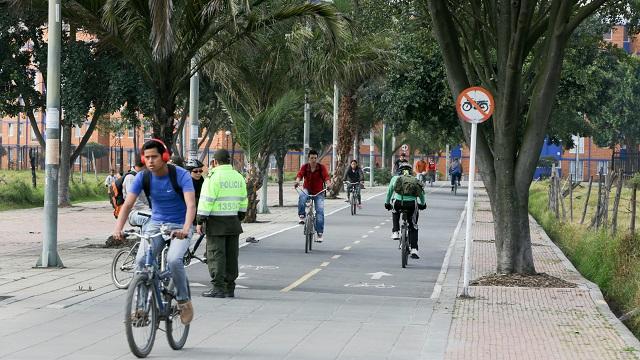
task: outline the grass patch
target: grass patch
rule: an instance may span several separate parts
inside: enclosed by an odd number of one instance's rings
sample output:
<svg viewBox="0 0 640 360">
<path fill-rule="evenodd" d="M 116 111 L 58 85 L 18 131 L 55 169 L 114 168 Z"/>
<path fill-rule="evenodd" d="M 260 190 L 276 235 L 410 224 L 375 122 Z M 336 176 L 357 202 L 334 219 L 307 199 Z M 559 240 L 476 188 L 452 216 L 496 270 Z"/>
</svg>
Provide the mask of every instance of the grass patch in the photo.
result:
<svg viewBox="0 0 640 360">
<path fill-rule="evenodd" d="M 31 187 L 31 171 L 23 171 L 1 170 L 0 178 L 5 181 L 0 182 L 0 211 L 25 208 L 42 207 L 44 204 L 44 171 L 38 171 L 36 174 L 36 188 Z M 80 183 L 79 175 L 75 173 L 75 183 L 70 183 L 70 197 L 72 202 L 96 201 L 107 200 L 108 198 L 103 182 L 107 174 L 98 174 L 98 180 L 92 175 L 84 175 L 84 183 Z"/>
<path fill-rule="evenodd" d="M 632 236 L 623 230 L 614 236 L 605 229 L 597 230 L 591 230 L 579 224 L 557 219 L 547 208 L 548 183 L 543 182 L 532 185 L 530 190 L 529 211 L 545 230 L 550 237 L 563 251 L 581 273 L 585 277 L 599 286 L 613 311 L 619 315 L 640 307 L 640 251 L 640 235 Z M 624 323 L 640 338 L 640 316 L 635 316 Z"/>
</svg>

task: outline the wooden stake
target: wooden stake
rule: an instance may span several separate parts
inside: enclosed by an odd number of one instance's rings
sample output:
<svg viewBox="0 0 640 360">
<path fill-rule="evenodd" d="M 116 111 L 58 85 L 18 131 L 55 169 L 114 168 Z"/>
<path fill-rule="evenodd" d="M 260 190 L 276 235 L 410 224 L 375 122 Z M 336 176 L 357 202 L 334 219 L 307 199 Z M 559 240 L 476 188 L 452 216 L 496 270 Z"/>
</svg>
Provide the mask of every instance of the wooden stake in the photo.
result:
<svg viewBox="0 0 640 360">
<path fill-rule="evenodd" d="M 592 189 L 593 176 L 590 176 L 587 194 L 585 203 L 581 219 L 580 224 L 584 224 L 584 221 L 586 216 L 586 212 L 588 207 L 588 203 L 590 198 L 591 189 Z"/>
</svg>

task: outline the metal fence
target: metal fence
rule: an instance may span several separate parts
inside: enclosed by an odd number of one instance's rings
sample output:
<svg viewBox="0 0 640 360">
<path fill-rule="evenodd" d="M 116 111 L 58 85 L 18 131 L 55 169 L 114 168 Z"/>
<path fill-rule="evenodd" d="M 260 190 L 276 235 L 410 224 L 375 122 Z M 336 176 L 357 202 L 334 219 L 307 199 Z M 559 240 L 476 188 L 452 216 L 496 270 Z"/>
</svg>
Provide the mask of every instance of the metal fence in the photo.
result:
<svg viewBox="0 0 640 360">
<path fill-rule="evenodd" d="M 634 176 L 636 173 L 640 172 L 640 152 L 616 152 L 613 158 L 613 162 L 612 166 L 614 171 L 622 171 L 623 176 L 626 178 Z"/>
</svg>

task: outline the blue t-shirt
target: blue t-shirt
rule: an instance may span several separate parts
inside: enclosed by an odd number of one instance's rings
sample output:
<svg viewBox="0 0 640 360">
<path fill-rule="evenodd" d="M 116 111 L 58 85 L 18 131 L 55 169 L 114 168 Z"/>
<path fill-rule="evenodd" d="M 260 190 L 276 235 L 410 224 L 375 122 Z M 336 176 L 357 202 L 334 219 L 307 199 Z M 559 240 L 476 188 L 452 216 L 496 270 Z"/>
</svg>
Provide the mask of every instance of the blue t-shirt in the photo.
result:
<svg viewBox="0 0 640 360">
<path fill-rule="evenodd" d="M 164 176 L 157 176 L 151 173 L 150 192 L 150 196 L 152 208 L 152 213 L 151 220 L 155 222 L 168 223 L 184 224 L 186 213 L 186 205 L 183 198 L 174 190 L 168 173 Z M 192 179 L 188 171 L 180 167 L 176 167 L 177 182 L 183 193 L 195 192 Z M 138 195 L 143 191 L 143 182 L 144 170 L 136 175 L 129 192 Z"/>
</svg>

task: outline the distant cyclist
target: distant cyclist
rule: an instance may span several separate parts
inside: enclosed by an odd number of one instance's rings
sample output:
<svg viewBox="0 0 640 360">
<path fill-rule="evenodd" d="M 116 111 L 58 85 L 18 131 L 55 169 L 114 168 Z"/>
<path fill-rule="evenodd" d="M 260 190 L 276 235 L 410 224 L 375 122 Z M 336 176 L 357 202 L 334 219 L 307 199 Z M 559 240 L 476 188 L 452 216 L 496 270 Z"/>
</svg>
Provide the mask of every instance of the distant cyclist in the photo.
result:
<svg viewBox="0 0 640 360">
<path fill-rule="evenodd" d="M 347 187 L 347 198 L 346 202 L 349 202 L 352 187 L 357 193 L 358 203 L 358 207 L 361 208 L 361 196 L 360 189 L 363 188 L 364 182 L 364 174 L 357 161 L 355 159 L 351 161 L 350 166 L 345 173 L 343 181 L 353 183 L 359 183 L 359 186 L 349 185 Z"/>
<path fill-rule="evenodd" d="M 451 179 L 451 191 L 455 190 L 454 189 L 454 186 L 457 182 L 457 186 L 460 186 L 460 183 L 462 175 L 462 166 L 458 158 L 454 158 L 452 162 L 449 167 L 449 172 Z"/>
<path fill-rule="evenodd" d="M 317 235 L 316 242 L 322 242 L 324 229 L 324 194 L 319 194 L 324 190 L 325 186 L 330 188 L 331 184 L 329 175 L 326 167 L 318 162 L 318 153 L 314 150 L 310 150 L 308 154 L 308 162 L 301 167 L 295 179 L 295 189 L 299 186 L 301 181 L 304 180 L 303 187 L 305 191 L 301 192 L 299 196 L 298 207 L 299 223 L 304 225 L 305 211 L 305 205 L 309 195 L 318 195 L 315 200 L 316 214 L 316 225 Z"/>
<path fill-rule="evenodd" d="M 436 164 L 433 158 L 429 158 L 429 160 L 427 166 L 428 176 L 430 177 L 430 181 L 433 182 L 435 182 L 436 178 Z"/>
<path fill-rule="evenodd" d="M 426 183 L 427 179 L 426 177 L 427 173 L 427 163 L 424 159 L 424 157 L 423 157 L 416 162 L 414 169 L 414 171 L 418 180 L 422 183 Z"/>
<path fill-rule="evenodd" d="M 386 210 L 393 210 L 393 216 L 392 239 L 396 240 L 400 239 L 400 215 L 402 210 L 406 211 L 409 224 L 408 234 L 411 250 L 411 257 L 414 259 L 419 259 L 418 246 L 418 210 L 422 210 L 426 209 L 426 205 L 424 191 L 421 185 L 411 175 L 412 167 L 408 164 L 402 164 L 400 168 L 401 175 L 397 175 L 392 178 L 388 188 L 385 204 Z"/>
<path fill-rule="evenodd" d="M 400 174 L 400 166 L 403 164 L 408 164 L 408 161 L 405 153 L 401 153 L 399 157 L 400 158 L 396 160 L 394 166 L 394 173 L 399 174 Z"/>
</svg>

